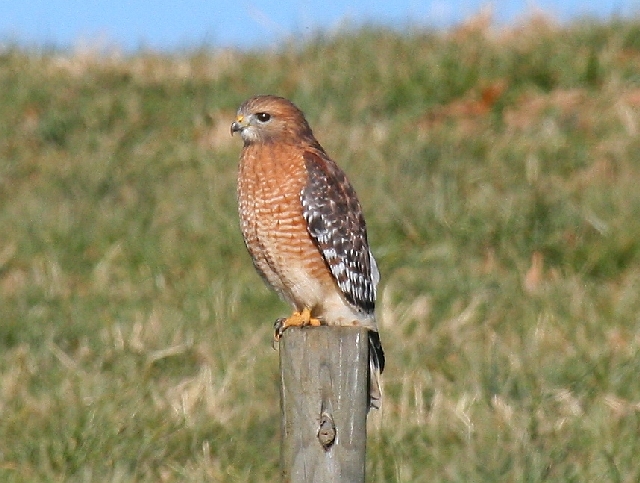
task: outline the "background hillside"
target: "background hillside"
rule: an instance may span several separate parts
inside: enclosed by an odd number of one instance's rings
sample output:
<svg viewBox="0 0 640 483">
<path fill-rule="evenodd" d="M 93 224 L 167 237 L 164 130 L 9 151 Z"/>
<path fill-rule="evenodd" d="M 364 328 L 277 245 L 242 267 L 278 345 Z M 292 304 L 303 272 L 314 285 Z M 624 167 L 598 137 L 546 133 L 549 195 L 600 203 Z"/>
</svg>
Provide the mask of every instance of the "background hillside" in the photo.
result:
<svg viewBox="0 0 640 483">
<path fill-rule="evenodd" d="M 562 27 L 537 17 L 518 29 L 493 30 L 483 16 L 447 33 L 415 31 L 401 34 L 374 28 L 341 33 L 265 51 L 193 51 L 177 57 L 142 52 L 131 57 L 4 49 L 0 55 L 0 480 L 10 482 L 82 482 L 277 481 L 279 457 L 278 361 L 271 347 L 272 321 L 290 311 L 258 280 L 242 242 L 236 215 L 235 180 L 240 141 L 228 134 L 238 103 L 259 92 L 288 96 L 304 110 L 319 140 L 350 176 L 366 212 L 371 242 L 382 273 L 378 311 L 387 357 L 384 408 L 369 419 L 368 482 L 635 482 L 640 480 L 640 135 L 640 22 L 576 23 Z"/>
</svg>

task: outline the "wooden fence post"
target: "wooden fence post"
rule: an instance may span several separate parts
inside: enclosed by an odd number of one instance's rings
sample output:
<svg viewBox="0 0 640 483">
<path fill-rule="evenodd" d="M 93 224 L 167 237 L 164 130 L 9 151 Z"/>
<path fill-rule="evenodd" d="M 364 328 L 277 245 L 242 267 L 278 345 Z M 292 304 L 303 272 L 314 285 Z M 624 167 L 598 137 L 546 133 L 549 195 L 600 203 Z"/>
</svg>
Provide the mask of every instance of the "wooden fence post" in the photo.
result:
<svg viewBox="0 0 640 483">
<path fill-rule="evenodd" d="M 307 327 L 303 328 L 287 328 L 280 343 L 281 395 L 282 422 L 281 430 L 281 457 L 282 481 L 286 483 L 365 483 L 366 418 L 368 407 L 368 383 L 369 351 L 367 330 L 359 327 Z"/>
</svg>

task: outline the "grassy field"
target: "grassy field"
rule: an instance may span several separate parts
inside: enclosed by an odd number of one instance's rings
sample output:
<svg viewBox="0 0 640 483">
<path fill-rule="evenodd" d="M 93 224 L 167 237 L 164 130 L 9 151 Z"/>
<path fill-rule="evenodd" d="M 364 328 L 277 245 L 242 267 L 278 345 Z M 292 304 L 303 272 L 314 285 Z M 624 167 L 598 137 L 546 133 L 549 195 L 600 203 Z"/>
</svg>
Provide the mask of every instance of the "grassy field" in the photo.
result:
<svg viewBox="0 0 640 483">
<path fill-rule="evenodd" d="M 482 16 L 446 33 L 368 29 L 327 35 L 265 51 L 240 52 L 205 49 L 179 55 L 34 52 L 5 46 L 0 54 L 0 480 L 7 482 L 277 482 L 279 457 L 278 360 L 271 347 L 272 321 L 290 311 L 260 282 L 243 247 L 236 215 L 235 180 L 240 141 L 228 133 L 238 103 L 256 93 L 288 96 L 304 110 L 320 142 L 350 175 L 365 209 L 372 245 L 383 275 L 377 312 L 387 355 L 384 408 L 369 418 L 368 482 L 638 482 L 640 476 L 640 21 L 584 22 L 561 27 L 538 17 L 515 29 L 494 30 Z"/>
</svg>

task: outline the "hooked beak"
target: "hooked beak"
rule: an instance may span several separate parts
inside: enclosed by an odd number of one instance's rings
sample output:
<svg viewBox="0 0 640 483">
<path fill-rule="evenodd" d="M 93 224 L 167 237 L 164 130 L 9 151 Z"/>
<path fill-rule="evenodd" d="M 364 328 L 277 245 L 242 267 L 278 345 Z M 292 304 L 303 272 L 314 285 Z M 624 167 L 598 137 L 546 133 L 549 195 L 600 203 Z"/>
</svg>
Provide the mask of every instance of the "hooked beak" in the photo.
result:
<svg viewBox="0 0 640 483">
<path fill-rule="evenodd" d="M 232 123 L 230 128 L 230 132 L 232 136 L 237 132 L 241 132 L 246 126 L 244 122 L 244 116 L 240 115 L 239 115 L 236 120 Z"/>
</svg>

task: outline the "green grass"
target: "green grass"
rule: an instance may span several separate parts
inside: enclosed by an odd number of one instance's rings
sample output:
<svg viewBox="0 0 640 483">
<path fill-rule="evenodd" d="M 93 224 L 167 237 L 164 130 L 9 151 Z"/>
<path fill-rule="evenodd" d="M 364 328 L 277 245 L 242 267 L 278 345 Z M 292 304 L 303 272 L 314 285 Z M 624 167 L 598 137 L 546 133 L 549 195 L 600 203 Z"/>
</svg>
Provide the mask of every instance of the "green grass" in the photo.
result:
<svg viewBox="0 0 640 483">
<path fill-rule="evenodd" d="M 383 275 L 377 314 L 388 360 L 383 410 L 370 416 L 368 482 L 637 482 L 640 478 L 640 381 L 640 23 L 636 20 L 573 24 L 562 28 L 536 18 L 514 30 L 491 31 L 481 17 L 456 31 L 395 33 L 374 28 L 323 36 L 268 52 L 200 51 L 173 56 L 142 53 L 129 57 L 4 49 L 0 55 L 0 480 L 10 482 L 62 481 L 79 482 L 277 481 L 279 473 L 279 418 L 277 354 L 270 348 L 272 322 L 290 310 L 262 285 L 243 247 L 236 216 L 235 180 L 240 141 L 228 135 L 236 106 L 250 95 L 267 92 L 287 96 L 304 109 L 319 140 L 348 173 L 365 208 L 371 241 Z"/>
</svg>

